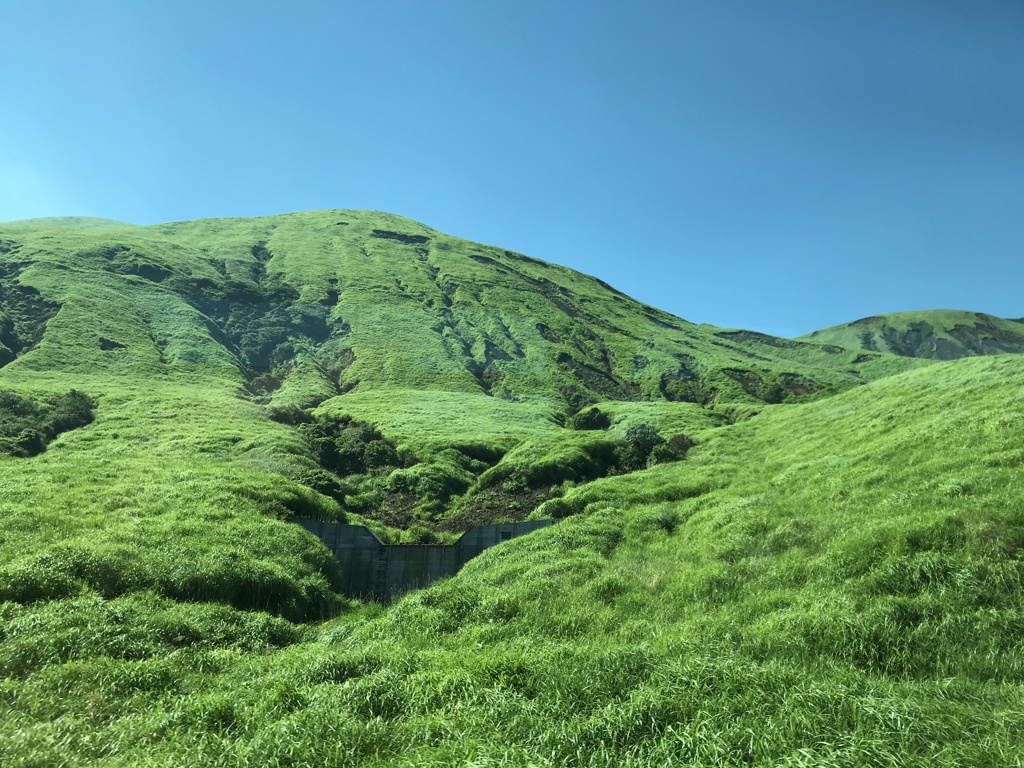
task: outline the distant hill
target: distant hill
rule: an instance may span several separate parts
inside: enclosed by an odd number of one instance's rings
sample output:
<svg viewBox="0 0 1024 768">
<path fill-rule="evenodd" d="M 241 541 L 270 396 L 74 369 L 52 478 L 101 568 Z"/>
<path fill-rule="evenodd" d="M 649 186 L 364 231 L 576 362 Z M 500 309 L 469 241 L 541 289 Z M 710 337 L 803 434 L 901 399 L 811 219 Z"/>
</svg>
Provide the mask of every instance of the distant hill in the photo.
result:
<svg viewBox="0 0 1024 768">
<path fill-rule="evenodd" d="M 0 222 L 0 227 L 12 226 L 21 227 L 55 227 L 79 229 L 103 229 L 133 227 L 138 225 L 103 218 L 66 216 L 64 217 L 46 217 Z"/>
<path fill-rule="evenodd" d="M 1005 319 L 982 313 L 952 310 L 926 311 L 895 313 L 869 317 L 801 336 L 799 340 L 830 344 L 908 357 L 944 360 L 983 355 L 1024 352 L 1024 319 L 1017 320 Z"/>
</svg>

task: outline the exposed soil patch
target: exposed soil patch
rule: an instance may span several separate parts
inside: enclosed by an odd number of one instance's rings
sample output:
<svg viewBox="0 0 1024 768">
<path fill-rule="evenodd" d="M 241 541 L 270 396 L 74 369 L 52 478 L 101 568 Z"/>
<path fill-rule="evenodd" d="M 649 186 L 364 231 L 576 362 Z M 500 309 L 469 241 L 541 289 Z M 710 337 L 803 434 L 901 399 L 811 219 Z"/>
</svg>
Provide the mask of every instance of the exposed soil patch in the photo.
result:
<svg viewBox="0 0 1024 768">
<path fill-rule="evenodd" d="M 889 326 L 882 327 L 880 334 L 892 352 L 897 355 L 911 357 L 932 357 L 934 353 L 936 336 L 933 326 L 923 321 L 909 323 L 906 331 L 899 331 Z"/>
<path fill-rule="evenodd" d="M 814 394 L 818 388 L 815 382 L 799 374 L 789 373 L 782 373 L 781 377 L 784 387 L 791 393 L 799 397 Z"/>
<path fill-rule="evenodd" d="M 116 245 L 104 246 L 86 253 L 90 256 L 97 257 L 106 261 L 105 270 L 116 274 L 137 276 L 152 282 L 160 283 L 173 275 L 173 270 L 142 253 L 138 252 L 126 245 Z"/>
<path fill-rule="evenodd" d="M 479 263 L 494 267 L 500 271 L 501 273 L 510 274 L 511 270 L 506 269 L 501 263 L 491 258 L 477 254 L 468 254 L 469 258 Z"/>
<path fill-rule="evenodd" d="M 363 514 L 388 526 L 406 530 L 415 523 L 421 522 L 416 518 L 414 513 L 418 500 L 414 493 L 391 493 L 386 498 L 383 503 L 371 510 L 363 510 Z"/>
<path fill-rule="evenodd" d="M 982 355 L 1008 353 L 1019 353 L 1024 351 L 1024 335 L 1005 329 L 990 316 L 978 313 L 976 325 L 956 324 L 949 334 L 962 344 L 963 348 L 957 356 L 961 357 L 973 354 Z M 955 345 L 943 345 L 943 351 L 954 352 Z M 940 353 L 938 342 L 936 352 Z"/>
<path fill-rule="evenodd" d="M 762 384 L 761 378 L 751 371 L 736 369 L 722 369 L 722 373 L 740 384 L 745 391 L 755 397 L 758 397 L 758 391 Z"/>
<path fill-rule="evenodd" d="M 619 297 L 629 299 L 627 298 L 631 298 L 626 294 L 620 291 L 604 281 L 600 279 L 595 278 L 597 283 L 606 290 Z"/>
<path fill-rule="evenodd" d="M 874 333 L 870 331 L 862 332 L 859 337 L 860 345 L 865 349 L 872 351 L 879 351 L 875 338 Z"/>
<path fill-rule="evenodd" d="M 549 342 L 559 344 L 563 342 L 559 335 L 546 325 L 542 323 L 537 323 L 535 327 L 543 339 Z"/>
<path fill-rule="evenodd" d="M 702 394 L 697 364 L 695 359 L 687 355 L 677 355 L 676 358 L 679 362 L 679 367 L 674 371 L 663 373 L 660 378 L 659 389 L 663 397 L 669 401 L 692 402 L 699 403 L 703 402 Z"/>
<path fill-rule="evenodd" d="M 577 308 L 570 304 L 560 297 L 554 296 L 556 297 L 550 297 L 550 301 L 569 317 L 574 319 L 578 317 L 579 315 Z"/>
<path fill-rule="evenodd" d="M 660 313 L 654 308 L 643 304 L 643 311 L 648 320 L 664 328 L 680 331 L 684 329 L 677 324 L 663 318 L 664 313 Z"/>
<path fill-rule="evenodd" d="M 766 362 L 773 362 L 768 358 L 736 346 L 722 342 L 712 340 L 712 344 L 728 351 L 733 354 L 748 358 Z"/>
<path fill-rule="evenodd" d="M 496 383 L 502 379 L 504 374 L 499 367 L 495 365 L 495 361 L 510 361 L 514 358 L 489 339 L 484 339 L 484 345 L 485 349 L 483 362 L 476 359 L 470 359 L 466 364 L 467 369 L 478 379 L 482 388 L 489 394 Z"/>
<path fill-rule="evenodd" d="M 451 532 L 461 532 L 475 525 L 490 524 L 499 519 L 524 520 L 542 503 L 554 495 L 551 486 L 514 493 L 496 487 L 483 490 L 472 496 L 461 510 L 452 516 L 436 523 L 436 530 Z"/>
<path fill-rule="evenodd" d="M 635 385 L 619 380 L 605 371 L 576 359 L 567 353 L 561 352 L 555 361 L 564 369 L 570 372 L 591 391 L 615 399 L 631 399 L 639 393 L 639 388 Z"/>
<path fill-rule="evenodd" d="M 504 253 L 505 257 L 512 260 L 527 263 L 544 268 L 550 268 L 551 265 L 543 261 L 518 253 L 505 250 Z"/>
<path fill-rule="evenodd" d="M 284 282 L 279 274 L 267 271 L 273 255 L 263 240 L 250 247 L 249 280 L 240 280 L 226 277 L 220 284 L 205 278 L 177 276 L 167 282 L 187 302 L 207 318 L 216 338 L 237 356 L 251 393 L 262 397 L 280 387 L 289 370 L 297 348 L 309 343 L 317 347 L 327 341 L 332 331 L 326 320 L 332 304 L 322 302 L 311 304 L 301 303 L 299 291 Z M 336 301 L 338 296 L 328 291 L 327 302 Z"/>
</svg>

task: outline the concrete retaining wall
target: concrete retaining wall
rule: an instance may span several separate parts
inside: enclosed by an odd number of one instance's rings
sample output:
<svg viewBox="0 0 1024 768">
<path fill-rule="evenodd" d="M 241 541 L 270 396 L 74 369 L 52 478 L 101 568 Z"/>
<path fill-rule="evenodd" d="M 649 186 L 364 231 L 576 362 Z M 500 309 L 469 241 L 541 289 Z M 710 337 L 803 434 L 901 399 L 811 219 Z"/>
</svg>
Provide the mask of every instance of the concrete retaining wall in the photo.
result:
<svg viewBox="0 0 1024 768">
<path fill-rule="evenodd" d="M 334 554 L 344 574 L 347 595 L 355 598 L 387 601 L 410 590 L 422 588 L 441 578 L 454 575 L 469 560 L 491 546 L 550 525 L 554 521 L 546 520 L 475 526 L 466 531 L 454 545 L 385 544 L 367 527 L 304 519 L 294 521 L 322 540 Z"/>
</svg>

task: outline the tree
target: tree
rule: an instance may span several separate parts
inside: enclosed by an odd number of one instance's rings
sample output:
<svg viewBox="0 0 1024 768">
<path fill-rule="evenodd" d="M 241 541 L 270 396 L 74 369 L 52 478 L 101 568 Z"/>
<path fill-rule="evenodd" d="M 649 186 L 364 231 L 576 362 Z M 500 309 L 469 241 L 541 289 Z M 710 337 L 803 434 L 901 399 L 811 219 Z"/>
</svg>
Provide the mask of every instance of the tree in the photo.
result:
<svg viewBox="0 0 1024 768">
<path fill-rule="evenodd" d="M 649 424 L 645 423 L 639 423 L 631 426 L 627 429 L 625 439 L 628 445 L 635 451 L 642 462 L 646 460 L 655 446 L 661 442 L 661 438 L 656 428 Z"/>
</svg>

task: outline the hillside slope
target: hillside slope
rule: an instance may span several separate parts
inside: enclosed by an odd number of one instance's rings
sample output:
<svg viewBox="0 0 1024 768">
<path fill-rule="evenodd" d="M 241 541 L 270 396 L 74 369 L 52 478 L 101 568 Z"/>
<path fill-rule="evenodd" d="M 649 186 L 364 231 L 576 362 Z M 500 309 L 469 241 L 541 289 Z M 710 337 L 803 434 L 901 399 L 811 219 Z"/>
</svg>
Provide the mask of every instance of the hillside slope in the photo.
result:
<svg viewBox="0 0 1024 768">
<path fill-rule="evenodd" d="M 70 220 L 0 225 L 0 765 L 386 765 L 1012 765 L 1024 762 L 1024 512 L 1021 508 L 1024 358 L 1010 355 L 942 362 L 691 324 L 626 298 L 594 278 L 376 212 L 334 211 L 137 227 Z M 288 521 L 293 514 L 365 522 L 395 542 L 443 538 L 473 522 L 530 515 L 566 518 L 548 529 L 494 547 L 453 578 L 386 607 L 348 602 L 337 563 L 318 540 Z"/>
<path fill-rule="evenodd" d="M 982 355 L 1024 352 L 1024 321 L 1004 319 L 981 313 L 950 310 L 936 310 L 888 314 L 864 318 L 847 324 L 813 332 L 799 338 L 803 340 L 877 352 L 884 352 L 906 357 L 946 360 Z"/>
<path fill-rule="evenodd" d="M 1004 356 L 936 364 L 809 404 L 768 408 L 755 418 L 707 432 L 685 461 L 580 486 L 558 501 L 577 513 L 557 525 L 490 550 L 452 579 L 410 596 L 388 609 L 367 609 L 303 632 L 269 616 L 173 602 L 138 590 L 103 601 L 92 591 L 49 602 L 3 605 L 4 635 L 0 648 L 0 757 L 6 765 L 181 765 L 621 765 L 998 766 L 1024 762 L 1024 518 L 1019 489 L 1024 431 L 1024 357 Z"/>
<path fill-rule="evenodd" d="M 542 399 L 556 409 L 575 409 L 603 399 L 660 399 L 698 403 L 780 401 L 840 391 L 862 381 L 907 368 L 907 363 L 852 353 L 838 347 L 740 335 L 693 324 L 633 301 L 596 279 L 522 255 L 449 237 L 410 220 L 382 213 L 328 211 L 252 219 L 209 220 L 144 227 L 43 226 L 32 221 L 0 226 L 0 259 L 7 326 L 26 322 L 16 300 L 24 291 L 35 291 L 37 326 L 48 312 L 54 316 L 32 349 L 20 335 L 16 369 L 69 373 L 102 373 L 182 381 L 229 379 L 275 401 L 313 405 L 348 391 L 385 388 L 466 392 L 515 400 Z"/>
<path fill-rule="evenodd" d="M 68 462 L 87 462 L 132 434 L 132 451 L 117 459 L 119 479 L 129 478 L 174 445 L 177 462 L 209 466 L 214 457 L 259 468 L 268 484 L 294 489 L 292 501 L 261 500 L 281 516 L 300 509 L 317 516 L 371 518 L 391 538 L 418 525 L 418 537 L 458 532 L 475 523 L 525 516 L 564 485 L 638 467 L 645 459 L 624 453 L 622 442 L 632 424 L 651 424 L 664 440 L 683 439 L 773 403 L 798 402 L 832 394 L 927 362 L 692 324 L 634 301 L 595 278 L 508 251 L 453 238 L 402 217 L 363 211 L 323 211 L 250 219 L 219 219 L 141 227 L 73 218 L 19 222 L 0 226 L 0 387 L 43 398 L 76 388 L 99 400 L 95 425 L 56 444 Z M 99 488 L 62 488 L 85 511 L 124 490 L 116 483 Z M 607 415 L 609 430 L 571 431 L 573 413 L 596 404 Z M 164 472 L 155 470 L 150 482 L 155 498 Z"/>
</svg>

